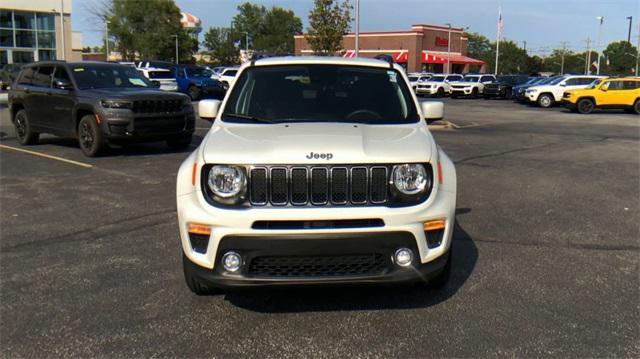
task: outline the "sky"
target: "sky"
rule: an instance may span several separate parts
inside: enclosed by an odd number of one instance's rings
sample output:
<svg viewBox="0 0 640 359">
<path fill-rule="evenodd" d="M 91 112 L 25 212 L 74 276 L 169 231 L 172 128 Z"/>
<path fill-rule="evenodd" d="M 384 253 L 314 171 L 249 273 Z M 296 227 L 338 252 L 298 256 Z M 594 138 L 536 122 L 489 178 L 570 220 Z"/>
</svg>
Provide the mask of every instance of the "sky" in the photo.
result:
<svg viewBox="0 0 640 359">
<path fill-rule="evenodd" d="M 498 6 L 502 9 L 504 38 L 516 41 L 521 45 L 526 41 L 528 53 L 542 55 L 556 48 L 561 48 L 563 42 L 573 51 L 585 51 L 588 36 L 594 43 L 598 36 L 599 21 L 595 17 L 604 16 L 601 44 L 606 44 L 612 41 L 626 40 L 628 32 L 628 16 L 633 16 L 632 43 L 637 44 L 640 21 L 640 0 L 360 0 L 360 31 L 378 31 L 409 30 L 412 24 L 421 23 L 440 25 L 450 23 L 455 27 L 469 27 L 468 31 L 480 33 L 492 39 L 496 37 Z M 229 26 L 232 18 L 237 12 L 236 6 L 249 0 L 174 0 L 179 8 L 202 19 L 203 33 L 210 27 Z M 84 44 L 92 46 L 101 44 L 105 25 L 95 22 L 88 9 L 98 0 L 73 0 L 72 29 L 83 33 Z M 248 2 L 269 6 L 277 6 L 292 10 L 303 22 L 305 29 L 308 22 L 308 14 L 313 5 L 313 0 L 252 0 Z"/>
</svg>

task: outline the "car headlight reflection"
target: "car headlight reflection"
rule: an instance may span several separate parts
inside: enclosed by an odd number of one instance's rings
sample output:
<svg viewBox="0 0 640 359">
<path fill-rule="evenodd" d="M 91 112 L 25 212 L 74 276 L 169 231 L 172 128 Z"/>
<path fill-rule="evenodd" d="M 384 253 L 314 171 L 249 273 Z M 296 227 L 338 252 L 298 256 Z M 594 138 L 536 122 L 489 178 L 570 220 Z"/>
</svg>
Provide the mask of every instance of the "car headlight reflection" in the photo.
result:
<svg viewBox="0 0 640 359">
<path fill-rule="evenodd" d="M 402 164 L 394 167 L 393 172 L 393 182 L 396 189 L 404 195 L 415 195 L 422 194 L 426 189 L 430 187 L 430 177 L 422 164 Z"/>
<path fill-rule="evenodd" d="M 235 201 L 243 196 L 246 191 L 247 181 L 244 170 L 237 166 L 223 165 L 214 165 L 210 170 L 207 179 L 207 184 L 211 192 L 215 197 L 215 199 L 223 203 L 235 202 Z"/>
</svg>

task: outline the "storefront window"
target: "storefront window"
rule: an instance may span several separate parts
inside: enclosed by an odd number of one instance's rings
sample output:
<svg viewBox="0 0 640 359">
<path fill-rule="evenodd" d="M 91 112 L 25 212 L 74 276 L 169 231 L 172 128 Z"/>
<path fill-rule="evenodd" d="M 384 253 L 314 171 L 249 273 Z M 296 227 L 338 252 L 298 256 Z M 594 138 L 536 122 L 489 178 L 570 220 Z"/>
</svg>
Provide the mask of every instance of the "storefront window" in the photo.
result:
<svg viewBox="0 0 640 359">
<path fill-rule="evenodd" d="M 38 35 L 38 47 L 41 48 L 55 48 L 55 33 L 53 32 L 45 32 L 39 31 L 37 37 Z"/>
<path fill-rule="evenodd" d="M 39 57 L 39 61 L 54 60 L 56 59 L 56 55 L 55 50 L 39 50 L 38 53 Z"/>
<path fill-rule="evenodd" d="M 12 47 L 14 46 L 13 39 L 13 32 L 12 30 L 0 29 L 0 46 L 8 47 Z"/>
<path fill-rule="evenodd" d="M 24 30 L 17 30 L 16 33 L 16 47 L 35 47 L 35 33 L 34 31 Z"/>
<path fill-rule="evenodd" d="M 0 27 L 5 28 L 13 28 L 12 13 L 11 11 L 5 10 L 0 10 Z"/>
<path fill-rule="evenodd" d="M 14 17 L 15 25 L 16 29 L 27 29 L 34 30 L 36 29 L 35 22 L 35 14 L 32 12 L 22 12 L 14 11 Z"/>
<path fill-rule="evenodd" d="M 34 55 L 33 51 L 15 51 L 15 50 L 11 53 L 13 53 L 13 63 L 26 63 L 33 62 L 34 60 Z"/>
<path fill-rule="evenodd" d="M 37 26 L 38 30 L 48 30 L 52 31 L 55 30 L 55 26 L 54 21 L 55 19 L 53 14 L 48 14 L 38 13 L 37 16 Z"/>
<path fill-rule="evenodd" d="M 8 63 L 8 54 L 6 50 L 0 50 L 0 64 L 3 65 Z"/>
</svg>

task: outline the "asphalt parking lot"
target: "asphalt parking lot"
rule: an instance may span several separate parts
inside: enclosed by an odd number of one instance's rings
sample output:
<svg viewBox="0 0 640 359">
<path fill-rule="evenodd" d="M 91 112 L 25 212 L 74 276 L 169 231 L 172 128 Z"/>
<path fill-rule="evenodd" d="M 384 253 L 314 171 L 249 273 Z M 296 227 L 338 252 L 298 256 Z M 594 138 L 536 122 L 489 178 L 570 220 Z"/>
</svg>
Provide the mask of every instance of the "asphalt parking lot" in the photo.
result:
<svg viewBox="0 0 640 359">
<path fill-rule="evenodd" d="M 27 149 L 79 162 L 70 163 L 0 148 L 0 345 L 3 357 L 83 356 L 88 357 L 222 357 L 233 356 L 284 357 L 475 357 L 479 356 L 640 357 L 640 117 L 616 111 L 583 116 L 557 108 L 544 110 L 507 101 L 445 100 L 447 118 L 459 128 L 433 131 L 437 141 L 456 163 L 459 187 L 452 282 L 442 291 L 404 287 L 338 288 L 249 291 L 211 297 L 195 297 L 184 284 L 175 210 L 175 178 L 178 167 L 189 151 L 170 152 L 164 144 L 147 144 L 111 151 L 107 157 L 85 158 L 73 140 L 44 137 L 40 144 Z M 0 109 L 0 145 L 18 148 L 5 106 Z M 210 123 L 198 120 L 194 148 L 206 132 Z"/>
</svg>

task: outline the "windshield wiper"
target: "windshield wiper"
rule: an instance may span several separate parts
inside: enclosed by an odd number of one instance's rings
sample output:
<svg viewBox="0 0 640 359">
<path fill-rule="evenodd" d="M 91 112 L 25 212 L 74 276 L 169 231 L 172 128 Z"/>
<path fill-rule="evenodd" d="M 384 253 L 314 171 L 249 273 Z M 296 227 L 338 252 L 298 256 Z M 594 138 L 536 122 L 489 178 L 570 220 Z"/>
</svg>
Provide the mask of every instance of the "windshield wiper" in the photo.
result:
<svg viewBox="0 0 640 359">
<path fill-rule="evenodd" d="M 222 116 L 228 117 L 232 117 L 249 120 L 257 122 L 273 124 L 276 122 L 270 120 L 253 116 L 249 115 L 233 113 L 226 113 Z"/>
</svg>

